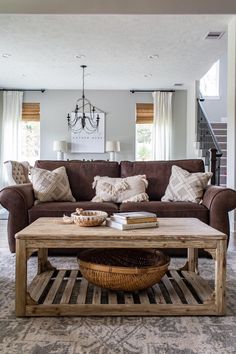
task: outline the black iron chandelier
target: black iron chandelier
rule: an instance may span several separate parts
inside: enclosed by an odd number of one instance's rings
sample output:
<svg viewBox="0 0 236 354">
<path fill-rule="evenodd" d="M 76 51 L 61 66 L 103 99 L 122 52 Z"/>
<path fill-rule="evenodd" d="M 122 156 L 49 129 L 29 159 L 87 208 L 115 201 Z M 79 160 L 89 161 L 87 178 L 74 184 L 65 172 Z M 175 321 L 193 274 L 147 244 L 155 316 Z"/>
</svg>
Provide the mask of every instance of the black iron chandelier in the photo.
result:
<svg viewBox="0 0 236 354">
<path fill-rule="evenodd" d="M 82 80 L 82 98 L 80 98 L 76 101 L 76 105 L 75 110 L 71 112 L 71 114 L 68 113 L 67 117 L 68 127 L 70 129 L 75 133 L 79 133 L 83 131 L 88 134 L 92 134 L 98 131 L 99 129 L 100 118 L 99 113 L 105 113 L 95 106 L 91 104 L 89 100 L 85 98 L 84 89 L 84 79 L 85 75 L 84 72 L 87 65 L 80 65 L 83 71 Z"/>
</svg>

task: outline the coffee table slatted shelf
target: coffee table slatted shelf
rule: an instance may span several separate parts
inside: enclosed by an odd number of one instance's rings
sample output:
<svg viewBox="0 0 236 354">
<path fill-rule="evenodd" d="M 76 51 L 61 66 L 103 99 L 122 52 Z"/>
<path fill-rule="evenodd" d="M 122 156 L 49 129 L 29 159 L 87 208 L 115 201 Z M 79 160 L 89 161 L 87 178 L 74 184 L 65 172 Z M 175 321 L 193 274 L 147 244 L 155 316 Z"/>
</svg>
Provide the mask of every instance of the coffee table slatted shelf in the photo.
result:
<svg viewBox="0 0 236 354">
<path fill-rule="evenodd" d="M 226 264 L 226 242 L 227 236 L 194 218 L 159 218 L 159 229 L 144 229 L 124 231 L 116 230 L 103 226 L 91 228 L 79 227 L 74 224 L 66 225 L 61 223 L 60 218 L 40 218 L 16 234 L 16 316 L 22 317 L 27 316 L 90 316 L 157 315 L 224 315 L 226 307 L 225 298 Z M 48 248 L 138 248 L 158 248 L 164 250 L 168 248 L 186 248 L 188 254 L 185 265 L 180 269 L 170 269 L 160 282 L 145 290 L 133 292 L 112 291 L 94 286 L 83 277 L 78 269 L 57 269 L 48 261 Z M 215 265 L 215 277 L 210 283 L 200 276 L 198 270 L 198 248 L 203 248 L 213 257 L 212 261 Z M 34 252 L 38 252 L 38 273 L 28 286 L 27 267 L 28 260 Z"/>
<path fill-rule="evenodd" d="M 179 311 L 188 313 L 195 309 L 196 304 L 200 310 L 199 305 L 203 305 L 205 311 L 205 307 L 207 303 L 211 298 L 213 294 L 213 290 L 203 278 L 193 272 L 171 270 L 162 278 L 161 282 L 145 290 L 132 292 L 114 291 L 101 288 L 89 283 L 82 276 L 79 270 L 62 270 L 47 271 L 36 276 L 30 284 L 28 289 L 30 296 L 37 303 L 34 307 L 32 303 L 25 311 L 30 315 L 40 315 L 41 311 L 46 315 L 64 315 L 69 314 L 79 304 L 87 306 L 80 309 L 81 315 L 86 314 L 101 315 L 106 308 L 112 307 L 114 315 L 126 306 L 127 308 L 125 314 L 139 315 L 142 314 L 148 315 L 166 313 L 167 307 L 172 314 L 178 314 Z M 59 306 L 62 304 L 69 306 L 62 311 Z M 143 306 L 148 305 L 148 308 L 144 310 Z"/>
</svg>

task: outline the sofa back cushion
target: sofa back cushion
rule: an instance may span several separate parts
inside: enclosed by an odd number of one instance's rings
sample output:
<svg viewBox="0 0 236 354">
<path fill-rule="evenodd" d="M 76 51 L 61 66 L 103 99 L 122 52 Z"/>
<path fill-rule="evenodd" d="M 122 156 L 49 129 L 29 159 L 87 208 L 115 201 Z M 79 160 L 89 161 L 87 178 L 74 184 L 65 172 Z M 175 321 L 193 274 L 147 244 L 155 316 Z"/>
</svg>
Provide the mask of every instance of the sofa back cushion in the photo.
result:
<svg viewBox="0 0 236 354">
<path fill-rule="evenodd" d="M 159 201 L 165 193 L 171 174 L 172 166 L 175 165 L 180 167 L 192 173 L 197 172 L 204 172 L 204 164 L 203 160 L 199 159 L 190 159 L 188 160 L 181 160 L 159 161 L 134 161 L 136 162 L 122 161 L 121 164 L 121 177 L 125 177 L 135 175 L 140 175 L 145 174 L 148 181 L 148 185 L 147 192 L 150 200 L 155 200 Z"/>
<path fill-rule="evenodd" d="M 100 175 L 100 176 L 119 177 L 120 175 L 120 170 L 118 162 L 98 161 L 78 161 L 80 160 L 67 161 L 39 160 L 35 162 L 35 167 L 50 170 L 50 171 L 62 166 L 65 166 L 71 190 L 73 195 L 76 200 L 83 201 L 88 201 L 92 199 L 95 195 L 95 190 L 91 187 L 95 176 Z"/>
</svg>

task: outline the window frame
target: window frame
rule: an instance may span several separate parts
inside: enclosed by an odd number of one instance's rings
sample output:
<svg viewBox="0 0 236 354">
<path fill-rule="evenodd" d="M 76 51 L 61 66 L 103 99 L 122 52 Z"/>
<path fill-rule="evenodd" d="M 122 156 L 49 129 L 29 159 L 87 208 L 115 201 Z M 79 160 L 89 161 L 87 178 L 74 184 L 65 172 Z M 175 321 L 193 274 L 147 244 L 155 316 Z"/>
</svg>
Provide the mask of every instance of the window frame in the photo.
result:
<svg viewBox="0 0 236 354">
<path fill-rule="evenodd" d="M 135 161 L 148 161 L 146 160 L 138 159 L 138 151 L 137 132 L 138 126 L 150 126 L 151 138 L 151 149 L 150 156 L 147 160 L 152 159 L 153 153 L 153 133 L 154 113 L 154 107 L 153 103 L 136 103 L 136 107 L 135 126 Z"/>
</svg>

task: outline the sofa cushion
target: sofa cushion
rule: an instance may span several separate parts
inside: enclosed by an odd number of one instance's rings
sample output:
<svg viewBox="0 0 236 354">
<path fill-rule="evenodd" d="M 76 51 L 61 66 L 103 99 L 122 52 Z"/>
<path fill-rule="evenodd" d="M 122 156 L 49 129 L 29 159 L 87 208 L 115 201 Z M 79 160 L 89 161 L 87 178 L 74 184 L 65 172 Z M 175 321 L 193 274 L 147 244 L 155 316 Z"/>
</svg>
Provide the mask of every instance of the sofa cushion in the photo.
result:
<svg viewBox="0 0 236 354">
<path fill-rule="evenodd" d="M 172 168 L 172 173 L 170 177 L 169 183 L 165 192 L 165 194 L 160 201 L 185 201 L 197 203 L 201 201 L 204 191 L 209 181 L 212 176 L 211 172 L 200 173 L 202 172 L 195 173 L 191 173 L 177 166 L 173 165 Z"/>
<path fill-rule="evenodd" d="M 32 167 L 30 170 L 33 188 L 36 201 L 35 203 L 55 201 L 69 201 L 74 202 L 75 200 L 71 192 L 69 183 L 65 167 L 63 166 L 51 171 L 49 171 L 44 169 Z"/>
<path fill-rule="evenodd" d="M 121 167 L 121 177 L 124 177 L 136 175 L 145 174 L 148 181 L 147 193 L 149 197 L 149 200 L 160 201 L 166 190 L 169 180 L 171 173 L 171 169 L 173 165 L 178 166 L 192 173 L 195 172 L 204 172 L 204 164 L 203 160 L 199 159 L 191 159 L 187 160 L 181 160 L 159 161 L 136 161 L 132 162 L 128 161 L 123 161 L 120 163 Z"/>
<path fill-rule="evenodd" d="M 38 204 L 32 207 L 28 212 L 29 218 L 29 222 L 31 223 L 40 217 L 62 217 L 64 214 L 69 216 L 73 211 L 74 213 L 76 208 L 81 208 L 85 210 L 99 210 L 107 212 L 110 216 L 113 213 L 118 212 L 118 207 L 116 204 L 107 202 L 101 203 L 96 203 L 89 201 L 85 201 L 83 202 L 74 202 L 76 203 L 68 202 L 47 202 Z"/>
<path fill-rule="evenodd" d="M 81 161 L 77 160 L 69 161 L 59 161 L 43 160 L 39 160 L 35 162 L 35 166 L 41 168 L 52 170 L 61 166 L 65 166 L 71 189 L 72 193 L 76 200 L 81 201 L 86 201 L 90 200 L 95 196 L 95 192 L 92 186 L 93 181 L 95 176 L 99 175 L 100 176 L 120 177 L 120 168 L 118 162 L 100 161 Z"/>
<path fill-rule="evenodd" d="M 209 222 L 209 210 L 202 205 L 196 203 L 186 202 L 169 202 L 153 201 L 148 202 L 136 203 L 122 203 L 120 206 L 120 211 L 124 212 L 133 211 L 144 211 L 156 213 L 158 217 L 190 217 L 197 218 L 204 222 L 208 224 Z"/>
<path fill-rule="evenodd" d="M 134 202 L 148 201 L 148 196 L 146 193 L 146 188 L 148 184 L 147 180 L 145 175 L 139 175 L 123 178 L 114 178 L 97 176 L 94 178 L 93 187 L 96 191 L 96 196 L 91 201 L 99 202 L 110 201 L 118 203 L 131 201 Z"/>
</svg>

